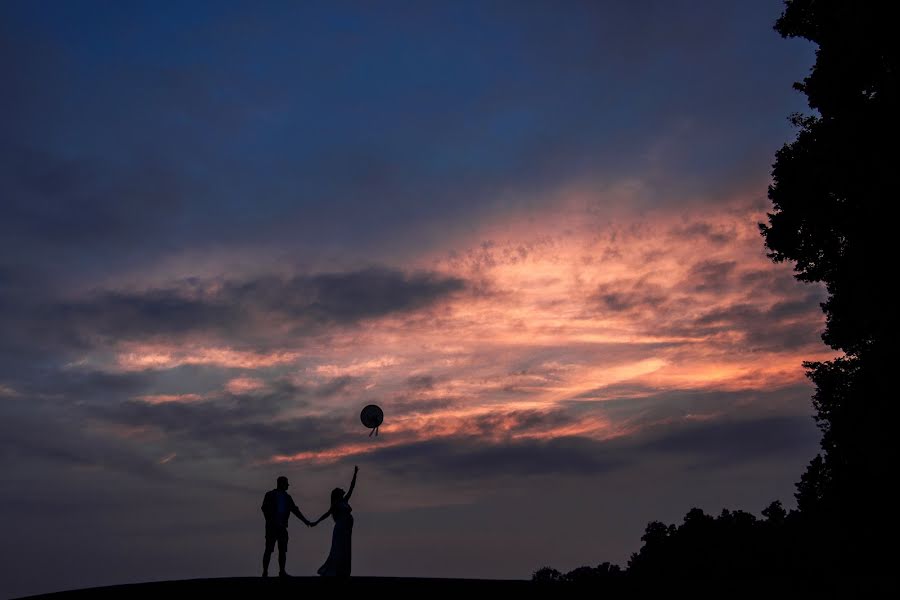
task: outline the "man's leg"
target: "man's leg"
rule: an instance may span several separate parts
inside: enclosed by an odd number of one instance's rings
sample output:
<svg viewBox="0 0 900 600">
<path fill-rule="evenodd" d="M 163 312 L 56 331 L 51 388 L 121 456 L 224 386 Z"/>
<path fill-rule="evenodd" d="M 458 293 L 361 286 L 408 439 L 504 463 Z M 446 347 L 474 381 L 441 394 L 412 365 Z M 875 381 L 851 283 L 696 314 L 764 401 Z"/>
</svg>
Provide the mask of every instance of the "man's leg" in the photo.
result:
<svg viewBox="0 0 900 600">
<path fill-rule="evenodd" d="M 286 527 L 283 530 L 279 532 L 278 539 L 278 546 L 279 554 L 278 558 L 279 562 L 279 576 L 288 576 L 285 570 L 288 540 L 288 532 Z"/>
<path fill-rule="evenodd" d="M 276 537 L 271 530 L 267 528 L 266 533 L 266 537 L 265 548 L 263 558 L 263 570 L 262 577 L 268 577 L 268 569 L 272 552 L 274 551 L 276 541 Z"/>
</svg>

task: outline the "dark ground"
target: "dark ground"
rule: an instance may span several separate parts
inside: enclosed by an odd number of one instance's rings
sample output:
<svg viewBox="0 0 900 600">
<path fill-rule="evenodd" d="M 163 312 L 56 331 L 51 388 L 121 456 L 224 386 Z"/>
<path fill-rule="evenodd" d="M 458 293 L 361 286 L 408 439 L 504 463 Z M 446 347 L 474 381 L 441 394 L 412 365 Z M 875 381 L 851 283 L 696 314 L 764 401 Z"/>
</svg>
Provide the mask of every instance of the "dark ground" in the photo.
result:
<svg viewBox="0 0 900 600">
<path fill-rule="evenodd" d="M 354 577 L 347 581 L 338 581 L 317 577 L 292 577 L 283 579 L 276 577 L 245 577 L 153 582 L 65 591 L 26 597 L 36 599 L 70 600 L 127 598 L 131 600 L 151 599 L 156 600 L 174 600 L 184 598 L 214 598 L 218 599 L 241 598 L 265 598 L 274 600 L 280 598 L 314 598 L 326 593 L 344 597 L 344 593 L 373 593 L 379 598 L 385 593 L 403 592 L 443 596 L 444 591 L 456 597 L 460 592 L 474 595 L 464 600 L 475 600 L 474 593 L 483 592 L 491 596 L 500 593 L 514 593 L 535 587 L 530 581 L 420 578 Z"/>
<path fill-rule="evenodd" d="M 806 580 L 762 579 L 737 581 L 728 579 L 678 580 L 643 582 L 624 580 L 601 581 L 587 584 L 539 584 L 524 580 L 497 580 L 375 577 L 354 577 L 347 582 L 317 577 L 268 578 L 244 577 L 152 582 L 66 591 L 27 597 L 32 599 L 73 600 L 125 598 L 129 600 L 179 600 L 183 598 L 247 599 L 316 598 L 329 594 L 337 598 L 346 598 L 348 594 L 378 598 L 388 595 L 396 597 L 439 598 L 449 597 L 455 600 L 478 600 L 482 598 L 531 597 L 554 598 L 562 597 L 585 598 L 589 597 L 674 599 L 679 598 L 845 598 L 890 593 L 887 588 L 895 588 L 893 578 L 870 581 L 815 582 Z"/>
</svg>

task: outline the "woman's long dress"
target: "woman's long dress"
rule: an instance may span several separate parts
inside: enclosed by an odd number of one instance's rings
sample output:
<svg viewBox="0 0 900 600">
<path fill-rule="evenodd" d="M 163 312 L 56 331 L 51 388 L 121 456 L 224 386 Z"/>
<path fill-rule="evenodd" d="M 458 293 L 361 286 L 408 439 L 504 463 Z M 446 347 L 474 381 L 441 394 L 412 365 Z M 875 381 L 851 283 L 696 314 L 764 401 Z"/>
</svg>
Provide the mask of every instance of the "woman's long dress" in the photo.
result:
<svg viewBox="0 0 900 600">
<path fill-rule="evenodd" d="M 341 501 L 335 505 L 332 514 L 335 523 L 333 531 L 331 549 L 327 560 L 317 571 L 320 576 L 350 577 L 351 565 L 352 548 L 351 544 L 353 524 L 352 510 L 347 501 Z"/>
</svg>

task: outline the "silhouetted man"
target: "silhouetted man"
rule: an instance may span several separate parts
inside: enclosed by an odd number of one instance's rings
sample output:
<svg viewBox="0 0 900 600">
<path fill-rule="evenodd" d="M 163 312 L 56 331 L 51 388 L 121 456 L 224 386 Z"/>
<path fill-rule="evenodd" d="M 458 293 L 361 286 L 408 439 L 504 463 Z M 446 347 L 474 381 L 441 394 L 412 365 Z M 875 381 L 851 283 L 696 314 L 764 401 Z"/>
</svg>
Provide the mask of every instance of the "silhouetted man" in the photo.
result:
<svg viewBox="0 0 900 600">
<path fill-rule="evenodd" d="M 261 508 L 266 520 L 266 528 L 265 549 L 263 559 L 263 577 L 267 577 L 271 555 L 277 541 L 279 553 L 279 576 L 284 577 L 288 576 L 285 570 L 287 547 L 289 537 L 287 528 L 289 516 L 292 512 L 309 527 L 310 523 L 302 514 L 287 491 L 289 484 L 287 477 L 281 476 L 277 478 L 276 488 L 266 493 Z"/>
</svg>

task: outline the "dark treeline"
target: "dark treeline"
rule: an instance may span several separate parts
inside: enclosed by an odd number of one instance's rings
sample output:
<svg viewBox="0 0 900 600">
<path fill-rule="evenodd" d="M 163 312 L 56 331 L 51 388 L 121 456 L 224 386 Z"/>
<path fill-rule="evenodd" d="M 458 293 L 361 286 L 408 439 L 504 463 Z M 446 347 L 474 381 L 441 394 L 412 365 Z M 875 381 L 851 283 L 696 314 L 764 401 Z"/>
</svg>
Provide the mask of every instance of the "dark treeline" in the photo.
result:
<svg viewBox="0 0 900 600">
<path fill-rule="evenodd" d="M 806 95 L 813 114 L 791 116 L 798 137 L 777 152 L 768 195 L 774 209 L 761 229 L 769 257 L 776 262 L 792 261 L 799 281 L 824 283 L 829 297 L 821 306 L 827 318 L 823 341 L 844 355 L 832 361 L 804 363 L 815 390 L 812 400 L 822 437 L 820 453 L 809 464 L 796 486 L 797 509 L 787 513 L 777 501 L 764 510 L 760 519 L 744 511 L 724 511 L 716 518 L 693 508 L 679 526 L 653 522 L 647 526 L 640 551 L 632 555 L 626 571 L 605 563 L 596 568 L 583 567 L 564 575 L 546 566 L 535 573 L 533 579 L 569 581 L 628 576 L 648 577 L 674 575 L 742 577 L 777 576 L 864 575 L 885 576 L 892 573 L 898 537 L 895 514 L 897 402 L 893 382 L 892 338 L 897 328 L 893 284 L 898 224 L 887 216 L 897 198 L 900 128 L 897 25 L 887 2 L 827 0 L 788 0 L 775 28 L 782 36 L 806 38 L 818 46 L 811 74 L 794 86 Z"/>
</svg>

